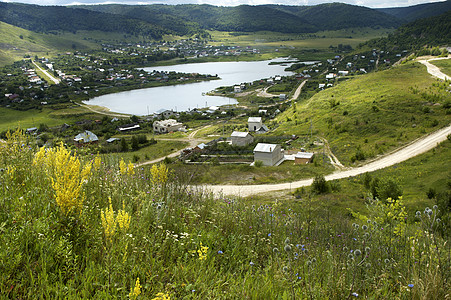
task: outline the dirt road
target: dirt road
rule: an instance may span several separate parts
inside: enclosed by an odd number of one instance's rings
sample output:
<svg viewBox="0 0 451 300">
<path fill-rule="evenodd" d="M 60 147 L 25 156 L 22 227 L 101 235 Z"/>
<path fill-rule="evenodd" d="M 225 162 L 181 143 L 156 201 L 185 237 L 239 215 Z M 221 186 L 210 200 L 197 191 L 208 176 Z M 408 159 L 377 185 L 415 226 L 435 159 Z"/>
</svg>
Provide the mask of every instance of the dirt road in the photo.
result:
<svg viewBox="0 0 451 300">
<path fill-rule="evenodd" d="M 427 68 L 428 73 L 440 79 L 445 80 L 451 80 L 451 77 L 441 72 L 439 68 L 436 66 L 428 62 L 430 61 L 446 59 L 448 59 L 448 57 L 443 57 L 445 58 L 436 58 L 425 60 L 427 59 L 423 59 L 417 60 L 421 63 L 424 64 Z"/>
<path fill-rule="evenodd" d="M 388 167 L 402 162 L 420 154 L 424 153 L 434 148 L 438 144 L 446 140 L 447 136 L 451 134 L 451 124 L 449 126 L 435 132 L 419 139 L 402 148 L 360 167 L 342 171 L 337 171 L 329 175 L 325 176 L 326 180 L 330 180 L 341 179 L 354 176 Z M 304 186 L 308 186 L 312 184 L 313 180 L 312 178 L 289 183 L 261 185 L 218 185 L 214 186 L 205 184 L 204 188 L 209 190 L 216 194 L 231 195 L 235 195 L 244 197 L 256 194 L 285 190 L 292 190 Z M 420 60 L 421 63 L 425 64 L 429 73 L 441 79 L 450 79 L 448 75 L 443 74 L 437 67 L 432 65 L 426 60 Z"/>
<path fill-rule="evenodd" d="M 48 77 L 56 84 L 58 84 L 62 81 L 60 79 L 56 78 L 47 71 L 43 69 L 34 61 L 31 62 L 42 72 Z"/>
</svg>

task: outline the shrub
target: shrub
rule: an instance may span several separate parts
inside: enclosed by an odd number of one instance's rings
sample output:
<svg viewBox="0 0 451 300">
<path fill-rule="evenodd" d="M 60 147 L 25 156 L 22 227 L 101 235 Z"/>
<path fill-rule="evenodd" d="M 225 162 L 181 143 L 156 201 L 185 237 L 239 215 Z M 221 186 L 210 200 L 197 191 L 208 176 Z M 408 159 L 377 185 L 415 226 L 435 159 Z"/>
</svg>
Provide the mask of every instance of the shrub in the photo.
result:
<svg viewBox="0 0 451 300">
<path fill-rule="evenodd" d="M 312 192 L 316 194 L 321 194 L 328 193 L 330 190 L 330 186 L 323 175 L 316 175 L 314 179 L 312 185 Z"/>
</svg>

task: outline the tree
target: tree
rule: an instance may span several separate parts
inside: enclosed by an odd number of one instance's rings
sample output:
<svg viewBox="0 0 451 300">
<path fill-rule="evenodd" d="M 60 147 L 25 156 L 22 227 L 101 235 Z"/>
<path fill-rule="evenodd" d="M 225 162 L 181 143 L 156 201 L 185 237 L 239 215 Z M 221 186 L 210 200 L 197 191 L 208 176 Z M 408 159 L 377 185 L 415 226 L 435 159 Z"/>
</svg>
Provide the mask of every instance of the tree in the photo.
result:
<svg viewBox="0 0 451 300">
<path fill-rule="evenodd" d="M 121 141 L 121 151 L 124 152 L 128 151 L 128 145 L 126 140 L 124 139 L 126 138 L 122 138 Z"/>
<path fill-rule="evenodd" d="M 131 140 L 131 147 L 133 151 L 135 151 L 139 149 L 139 145 L 138 140 L 136 136 L 133 136 Z"/>
<path fill-rule="evenodd" d="M 322 194 L 327 193 L 330 191 L 330 187 L 325 178 L 323 175 L 316 175 L 314 179 L 312 185 L 312 192 L 316 194 Z"/>
</svg>

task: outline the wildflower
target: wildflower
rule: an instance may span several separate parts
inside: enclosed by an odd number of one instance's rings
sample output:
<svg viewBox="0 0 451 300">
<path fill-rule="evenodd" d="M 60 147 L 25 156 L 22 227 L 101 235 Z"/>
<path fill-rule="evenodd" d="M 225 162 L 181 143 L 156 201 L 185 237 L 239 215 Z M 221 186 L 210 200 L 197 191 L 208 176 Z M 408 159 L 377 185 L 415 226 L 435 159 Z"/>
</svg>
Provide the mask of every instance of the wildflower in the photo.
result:
<svg viewBox="0 0 451 300">
<path fill-rule="evenodd" d="M 219 254 L 223 254 L 223 251 L 219 250 L 218 253 Z"/>
<path fill-rule="evenodd" d="M 46 151 L 43 146 L 35 155 L 33 163 L 35 165 L 43 165 L 52 183 L 52 188 L 54 189 L 56 202 L 64 214 L 68 214 L 74 211 L 81 212 L 84 198 L 81 189 L 83 185 L 87 180 L 91 171 L 92 166 L 90 163 L 83 166 L 77 157 L 71 154 L 62 143 L 56 148 L 56 151 L 52 150 Z"/>
<path fill-rule="evenodd" d="M 136 299 L 141 293 L 141 286 L 140 284 L 139 277 L 138 277 L 135 283 L 135 285 L 133 289 L 131 290 L 129 295 L 130 299 Z"/>
<path fill-rule="evenodd" d="M 268 237 L 272 236 L 271 235 L 271 233 L 268 233 Z"/>
<path fill-rule="evenodd" d="M 161 292 L 155 295 L 157 296 L 151 300 L 170 300 L 170 298 L 169 294 L 166 294 Z"/>
<path fill-rule="evenodd" d="M 125 231 L 128 230 L 130 223 L 130 216 L 124 209 L 124 203 L 123 205 L 123 209 L 118 211 L 118 213 L 116 219 L 118 225 L 120 229 L 121 230 Z"/>
<path fill-rule="evenodd" d="M 199 260 L 206 260 L 207 256 L 207 254 L 209 247 L 205 246 L 202 245 L 202 241 L 200 244 L 200 247 L 197 251 L 197 252 L 199 256 Z"/>
<path fill-rule="evenodd" d="M 157 166 L 158 165 L 153 165 L 151 169 L 151 173 L 152 177 L 151 180 L 154 185 L 165 185 L 168 179 L 169 173 L 168 169 L 165 164 L 160 164 Z"/>
<path fill-rule="evenodd" d="M 254 264 L 251 260 L 249 264 L 252 266 L 254 265 Z"/>
<path fill-rule="evenodd" d="M 102 225 L 106 239 L 111 242 L 112 238 L 114 235 L 116 227 L 116 222 L 117 222 L 114 215 L 114 212 L 111 201 L 111 198 L 109 198 L 109 207 L 106 209 L 101 211 L 101 219 Z"/>
<path fill-rule="evenodd" d="M 414 286 L 414 284 L 408 284 L 409 289 L 410 288 L 413 288 Z"/>
<path fill-rule="evenodd" d="M 135 174 L 134 167 L 134 166 L 130 161 L 129 164 L 126 164 L 122 158 L 121 161 L 119 163 L 120 173 L 123 175 L 130 175 L 130 176 Z"/>
<path fill-rule="evenodd" d="M 351 294 L 351 295 L 355 297 L 358 297 L 358 293 L 354 292 Z"/>
</svg>

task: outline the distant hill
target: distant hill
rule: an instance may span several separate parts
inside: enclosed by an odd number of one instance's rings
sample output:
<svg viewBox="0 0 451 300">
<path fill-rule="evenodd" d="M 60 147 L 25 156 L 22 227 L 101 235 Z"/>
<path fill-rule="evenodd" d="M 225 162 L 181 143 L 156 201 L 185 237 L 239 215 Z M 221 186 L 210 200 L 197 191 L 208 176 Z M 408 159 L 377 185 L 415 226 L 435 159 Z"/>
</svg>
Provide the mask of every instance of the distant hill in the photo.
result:
<svg viewBox="0 0 451 300">
<path fill-rule="evenodd" d="M 430 17 L 437 16 L 451 10 L 451 0 L 448 0 L 443 2 L 437 2 L 417 5 L 406 7 L 388 8 L 376 9 L 379 11 L 393 16 L 408 22 L 414 21 L 418 19 Z"/>
<path fill-rule="evenodd" d="M 402 26 L 386 38 L 374 39 L 363 44 L 372 47 L 383 47 L 387 49 L 391 47 L 400 47 L 409 50 L 414 50 L 424 46 L 434 46 L 451 45 L 451 10 L 441 15 L 417 20 Z"/>
<path fill-rule="evenodd" d="M 310 6 L 263 5 L 257 6 L 242 5 L 234 7 L 221 7 L 209 5 L 197 5 L 193 4 L 179 5 L 146 5 L 140 6 L 118 5 L 84 5 L 83 8 L 107 13 L 123 15 L 132 18 L 137 18 L 156 25 L 177 31 L 180 24 L 187 22 L 191 25 L 196 24 L 203 29 L 211 29 L 221 31 L 240 31 L 244 32 L 263 31 L 269 31 L 289 33 L 305 33 L 326 30 L 334 30 L 355 27 L 375 27 L 389 28 L 398 27 L 401 23 L 400 19 L 369 8 L 344 4 L 334 3 L 329 4 Z"/>
<path fill-rule="evenodd" d="M 320 30 L 336 30 L 348 28 L 369 27 L 375 28 L 379 27 L 386 28 L 395 28 L 401 25 L 401 21 L 397 18 L 379 11 L 365 7 L 345 4 L 341 3 L 330 3 L 328 4 L 324 4 L 312 6 L 295 6 L 269 5 L 277 9 L 290 13 L 314 25 Z"/>
<path fill-rule="evenodd" d="M 89 10 L 77 8 L 71 8 L 59 6 L 43 6 L 13 3 L 6 3 L 0 2 L 0 21 L 32 31 L 46 33 L 53 31 L 64 31 L 75 32 L 81 30 L 97 30 L 107 32 L 120 32 L 135 35 L 140 35 L 153 38 L 159 38 L 168 31 L 160 27 L 136 19 L 132 19 L 122 16 L 97 12 Z"/>
</svg>

